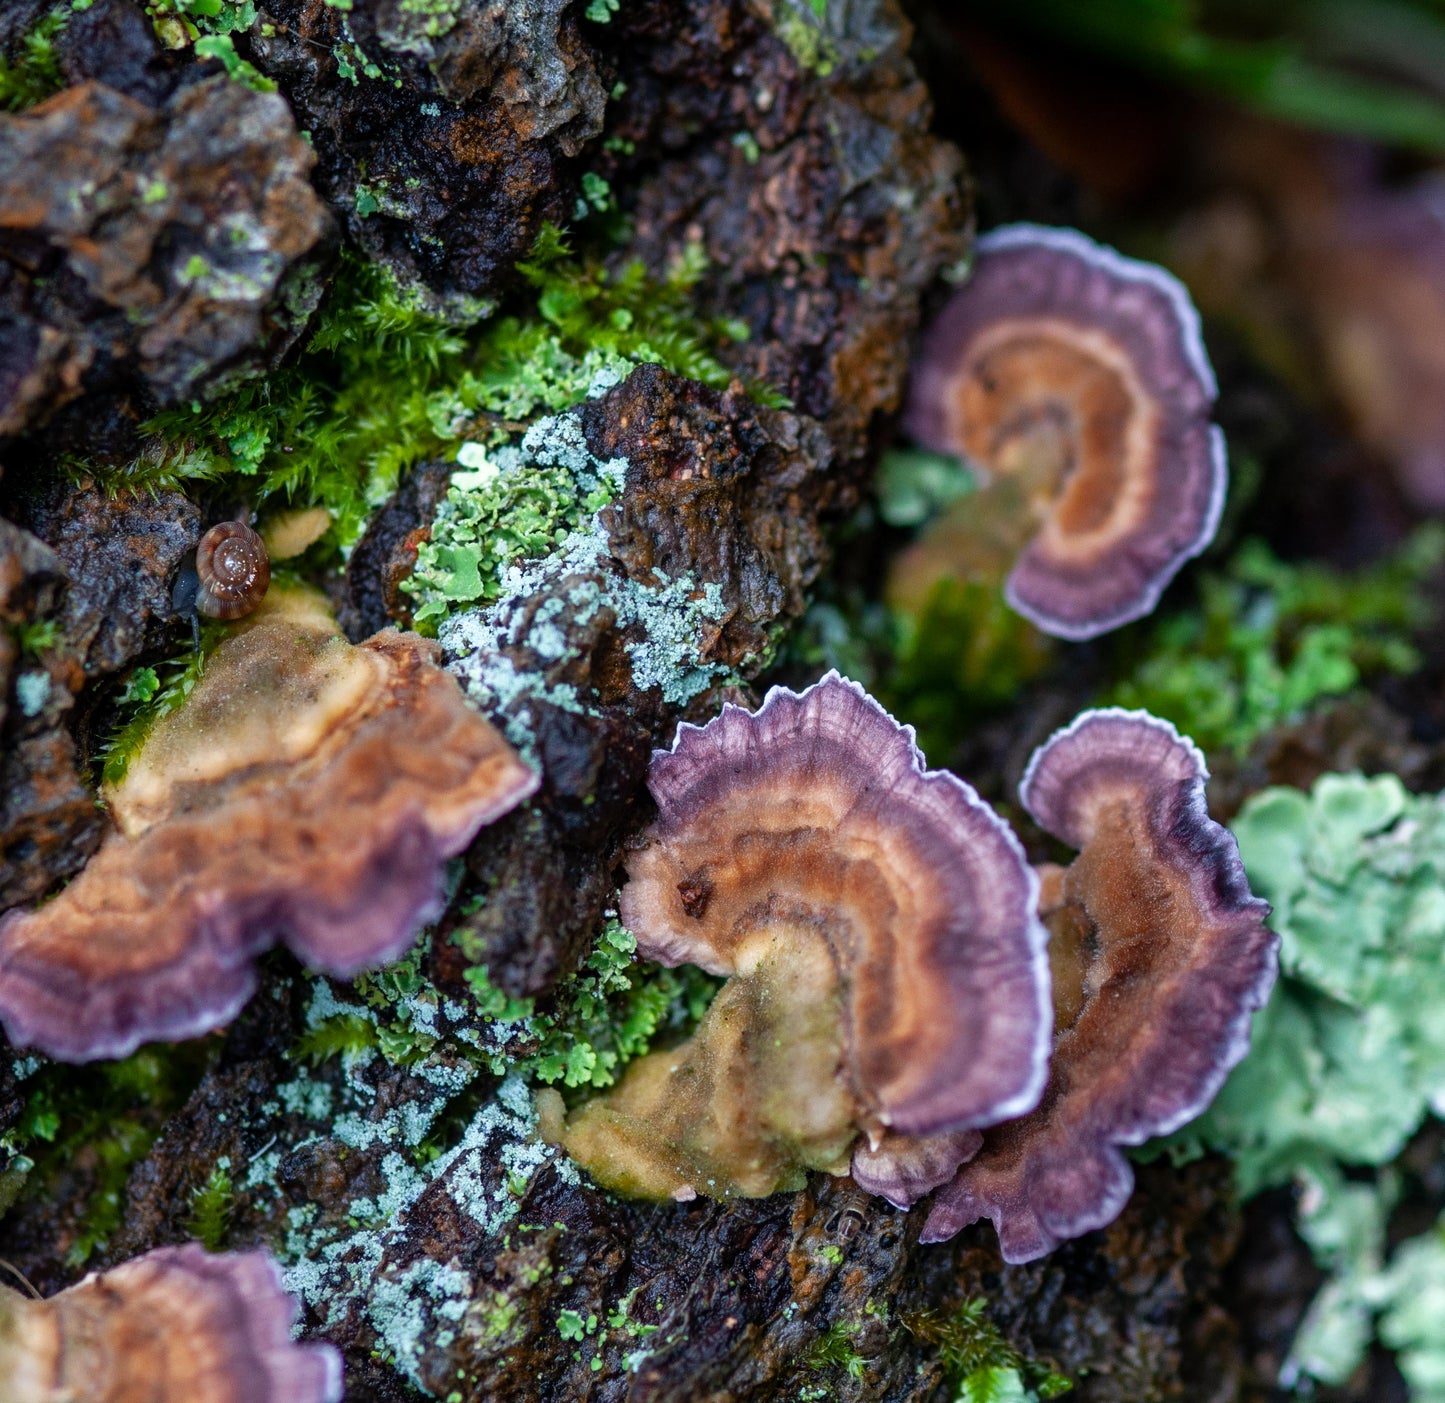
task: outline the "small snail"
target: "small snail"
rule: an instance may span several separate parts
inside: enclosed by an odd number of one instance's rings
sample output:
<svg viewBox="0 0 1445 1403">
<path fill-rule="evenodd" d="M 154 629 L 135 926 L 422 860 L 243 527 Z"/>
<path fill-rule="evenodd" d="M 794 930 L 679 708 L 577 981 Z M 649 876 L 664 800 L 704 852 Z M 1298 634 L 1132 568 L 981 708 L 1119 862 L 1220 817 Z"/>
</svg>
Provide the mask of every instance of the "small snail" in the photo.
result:
<svg viewBox="0 0 1445 1403">
<path fill-rule="evenodd" d="M 194 627 L 198 614 L 220 619 L 236 619 L 252 612 L 264 598 L 270 582 L 270 561 L 261 536 L 241 521 L 221 522 L 202 535 L 196 551 L 194 565 L 182 569 L 173 589 L 173 607 L 178 615 L 191 618 Z"/>
</svg>

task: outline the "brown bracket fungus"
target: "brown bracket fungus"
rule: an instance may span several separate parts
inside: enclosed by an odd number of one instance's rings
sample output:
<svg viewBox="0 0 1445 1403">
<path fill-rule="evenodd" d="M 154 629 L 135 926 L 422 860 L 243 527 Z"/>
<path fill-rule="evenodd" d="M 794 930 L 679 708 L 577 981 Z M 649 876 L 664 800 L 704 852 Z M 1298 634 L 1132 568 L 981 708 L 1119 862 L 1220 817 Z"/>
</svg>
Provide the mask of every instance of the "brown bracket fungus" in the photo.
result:
<svg viewBox="0 0 1445 1403">
<path fill-rule="evenodd" d="M 833 673 L 801 694 L 775 687 L 755 714 L 731 705 L 705 727 L 681 726 L 672 750 L 654 754 L 649 782 L 659 815 L 630 859 L 620 910 L 643 958 L 696 965 L 729 977 L 688 1044 L 634 1061 L 617 1089 L 564 1117 L 559 1098 L 544 1103 L 543 1130 L 607 1186 L 647 1196 L 759 1196 L 801 1184 L 805 1168 L 845 1173 L 860 1131 L 876 1152 L 870 1182 L 899 1196 L 941 1182 L 978 1143 L 972 1129 L 1030 1109 L 1043 1085 L 1049 1037 L 1048 978 L 1035 879 L 1012 832 L 967 784 L 944 772 L 926 770 L 910 727 L 901 727 L 861 688 Z M 908 1137 L 954 1135 L 956 1154 L 946 1166 L 916 1160 Z"/>
<path fill-rule="evenodd" d="M 1169 724 L 1140 711 L 1089 710 L 1036 751 L 1021 784 L 1021 800 L 1042 828 L 1080 851 L 1068 869 L 1055 869 L 1045 880 L 1044 909 L 1050 933 L 1057 1027 L 1048 1088 L 1030 1115 L 987 1130 L 981 1150 L 935 1198 L 922 1240 L 941 1241 L 982 1216 L 993 1219 L 1005 1261 L 1024 1263 L 1111 1221 L 1121 1211 L 1133 1187 L 1132 1169 L 1120 1149 L 1175 1130 L 1202 1112 L 1247 1049 L 1251 1014 L 1264 1004 L 1276 976 L 1278 939 L 1264 924 L 1269 907 L 1251 895 L 1233 836 L 1207 815 L 1204 756 Z"/>
<path fill-rule="evenodd" d="M 979 239 L 973 271 L 928 331 L 915 364 L 906 427 L 923 447 L 964 458 L 988 477 L 984 494 L 965 499 L 899 562 L 896 577 L 915 595 L 940 575 L 982 569 L 997 577 L 1012 562 L 1005 589 L 1009 604 L 1046 633 L 1067 639 L 1087 639 L 1148 614 L 1181 565 L 1208 545 L 1217 529 L 1228 477 L 1222 433 L 1208 421 L 1217 391 L 1194 307 L 1182 285 L 1164 270 L 1120 255 L 1075 231 L 1013 224 Z"/>
<path fill-rule="evenodd" d="M 213 1256 L 192 1244 L 158 1249 L 103 1273 L 93 1273 L 50 1299 L 36 1300 L 0 1285 L 0 1377 L 9 1403 L 218 1403 L 338 1403 L 342 1395 L 341 1358 L 330 1345 L 296 1344 L 290 1335 L 297 1307 L 283 1290 L 275 1265 L 263 1251 Z"/>
<path fill-rule="evenodd" d="M 117 827 L 78 878 L 49 903 L 0 919 L 0 1016 L 12 1041 L 75 1062 L 124 1055 L 145 1040 L 189 1037 L 216 1028 L 233 1016 L 254 987 L 253 958 L 282 941 L 311 966 L 342 977 L 399 956 L 437 904 L 442 863 L 465 847 L 476 832 L 530 796 L 538 778 L 465 700 L 455 680 L 434 663 L 436 644 L 389 629 L 354 647 L 345 640 L 320 597 L 304 590 L 275 591 L 215 649 L 185 704 L 159 720 L 108 798 Z"/>
</svg>

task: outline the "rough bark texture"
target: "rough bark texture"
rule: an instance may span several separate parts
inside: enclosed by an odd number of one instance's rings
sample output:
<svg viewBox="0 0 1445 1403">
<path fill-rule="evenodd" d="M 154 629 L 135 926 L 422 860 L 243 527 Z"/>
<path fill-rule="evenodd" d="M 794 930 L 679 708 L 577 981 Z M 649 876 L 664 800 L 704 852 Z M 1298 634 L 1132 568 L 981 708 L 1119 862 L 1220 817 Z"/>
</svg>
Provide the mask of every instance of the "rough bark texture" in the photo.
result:
<svg viewBox="0 0 1445 1403">
<path fill-rule="evenodd" d="M 606 94 L 591 50 L 582 38 L 576 8 L 562 0 L 470 0 L 450 7 L 421 7 L 390 0 L 356 7 L 350 14 L 317 0 L 267 0 L 246 40 L 254 62 L 277 82 L 318 151 L 317 184 L 341 216 L 350 239 L 412 284 L 423 284 L 447 301 L 493 297 L 510 281 L 513 264 L 528 254 L 544 220 L 562 224 L 571 217 L 582 149 L 600 130 Z"/>
<path fill-rule="evenodd" d="M 27 112 L 0 116 L 0 209 L 0 437 L 42 424 L 55 411 L 84 392 L 137 393 L 145 404 L 166 405 L 213 390 L 227 377 L 260 369 L 289 345 L 316 303 L 320 285 L 307 277 L 332 225 L 306 180 L 313 158 L 283 101 L 216 76 L 197 80 L 161 98 L 142 73 L 120 75 L 136 97 L 94 79 L 72 87 Z"/>
<path fill-rule="evenodd" d="M 625 0 L 606 26 L 560 0 L 464 0 L 431 16 L 394 0 L 338 8 L 318 0 L 264 0 L 236 49 L 280 86 L 265 100 L 156 45 L 131 0 L 101 0 L 68 26 L 58 54 L 70 91 L 0 127 L 45 152 L 55 202 L 87 163 L 128 192 L 155 170 L 169 194 L 121 201 L 138 244 L 101 244 L 112 279 L 96 292 L 46 209 L 0 231 L 0 305 L 11 319 L 0 380 L 19 427 L 78 393 L 65 432 L 103 434 L 110 412 L 96 395 L 187 396 L 284 345 L 286 279 L 325 238 L 297 129 L 310 131 L 317 186 L 347 238 L 447 309 L 505 296 L 543 221 L 572 220 L 583 170 L 606 176 L 634 231 L 616 259 L 640 256 L 659 272 L 697 243 L 707 256 L 698 313 L 745 320 L 752 336 L 731 350 L 741 382 L 721 391 L 645 366 L 577 412 L 591 453 L 629 462 L 594 556 L 547 573 L 497 621 L 501 657 L 534 685 L 526 722 L 545 780 L 535 804 L 483 833 L 464 858 L 466 902 L 442 919 L 423 961 L 438 1038 L 420 1058 L 307 1061 L 308 999 L 353 998 L 344 986 L 316 991 L 281 955 L 264 962 L 260 992 L 223 1038 L 159 1054 L 166 1092 L 51 1079 L 57 1072 L 0 1057 L 0 1135 L 71 1084 L 134 1135 L 121 1185 L 109 1161 L 111 1121 L 26 1173 L 0 1143 L 0 1201 L 27 1185 L 0 1225 L 0 1252 L 48 1294 L 78 1277 L 97 1203 L 117 1194 L 116 1224 L 85 1266 L 102 1266 L 193 1235 L 196 1196 L 224 1166 L 232 1184 L 226 1245 L 268 1245 L 297 1267 L 309 1328 L 346 1349 L 349 1401 L 414 1399 L 413 1382 L 456 1400 L 937 1400 L 948 1396 L 941 1350 L 959 1307 L 972 1299 L 1020 1353 L 1071 1375 L 1084 1403 L 1234 1398 L 1239 1346 L 1220 1307 L 1222 1272 L 1239 1231 L 1219 1165 L 1149 1169 L 1120 1221 L 1028 1268 L 1004 1268 L 987 1227 L 920 1249 L 921 1211 L 903 1215 L 840 1178 L 760 1201 L 652 1206 L 621 1202 L 581 1184 L 534 1142 L 468 1037 L 486 1036 L 461 975 L 478 958 L 501 990 L 545 999 L 614 903 L 622 845 L 647 821 L 647 757 L 683 716 L 702 721 L 758 677 L 828 561 L 827 526 L 849 509 L 898 408 L 924 294 L 969 248 L 961 155 L 929 134 L 929 97 L 907 61 L 908 31 L 893 0 L 830 5 L 826 27 L 798 30 L 808 0 Z M 39 453 L 6 479 L 0 557 L 0 657 L 6 750 L 0 780 L 0 906 L 35 896 L 78 867 L 100 834 L 67 723 L 115 674 L 175 638 L 169 586 L 204 523 L 196 503 L 176 494 L 116 498 L 51 477 Z M 374 519 L 340 582 L 355 637 L 406 614 L 400 591 L 453 465 L 419 467 Z M 693 660 L 709 677 L 682 702 L 636 673 L 642 627 L 610 604 L 582 610 L 574 600 L 647 597 L 662 577 L 716 592 L 712 623 Z M 242 211 L 269 279 L 260 295 L 215 315 L 187 260 Z M 979 737 L 966 773 L 996 794 L 1072 698 L 1065 687 Z M 17 720 L 15 627 L 51 616 L 59 625 L 46 708 Z M 258 140 L 174 154 L 198 113 L 257 120 Z M 741 381 L 756 376 L 789 397 L 790 409 L 760 408 Z M 286 218 L 270 218 L 276 181 L 291 192 Z M 235 204 L 217 172 L 234 164 L 241 177 Z"/>
<path fill-rule="evenodd" d="M 810 69 L 782 38 L 799 8 L 789 0 L 658 0 L 626 6 L 613 23 L 616 64 L 627 89 L 609 114 L 609 136 L 634 144 L 639 154 L 631 163 L 621 157 L 617 175 L 636 191 L 628 198 L 638 231 L 633 249 L 660 268 L 698 241 L 710 259 L 701 303 L 709 312 L 745 320 L 754 334 L 737 355 L 740 369 L 763 378 L 825 424 L 842 462 L 863 454 L 898 407 L 921 292 L 967 251 L 968 221 L 958 152 L 929 135 L 930 103 L 906 56 L 908 31 L 897 24 L 891 5 L 876 3 L 832 7 Z"/>
</svg>

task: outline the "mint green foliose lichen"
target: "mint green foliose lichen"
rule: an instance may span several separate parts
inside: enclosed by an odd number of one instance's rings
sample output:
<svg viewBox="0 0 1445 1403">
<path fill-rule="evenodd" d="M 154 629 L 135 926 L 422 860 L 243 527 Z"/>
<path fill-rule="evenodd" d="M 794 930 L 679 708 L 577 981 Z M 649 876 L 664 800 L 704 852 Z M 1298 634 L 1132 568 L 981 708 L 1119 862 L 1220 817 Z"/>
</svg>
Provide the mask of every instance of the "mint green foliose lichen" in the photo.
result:
<svg viewBox="0 0 1445 1403">
<path fill-rule="evenodd" d="M 1445 1307 L 1445 1230 L 1439 1227 L 1386 1255 L 1386 1221 L 1399 1193 L 1392 1162 L 1430 1114 L 1445 1111 L 1445 1030 L 1438 1015 L 1445 997 L 1445 795 L 1411 795 L 1394 775 L 1324 775 L 1309 793 L 1274 787 L 1252 797 L 1232 824 L 1252 888 L 1274 906 L 1270 924 L 1281 935 L 1281 977 L 1270 1001 L 1254 1021 L 1251 1049 L 1205 1115 L 1172 1141 L 1185 1156 L 1208 1146 L 1231 1154 L 1242 1194 L 1292 1182 L 1299 1192 L 1298 1228 L 1329 1277 L 1301 1324 L 1286 1370 L 1287 1379 L 1342 1384 L 1361 1363 L 1374 1337 L 1396 1351 L 1414 1403 L 1445 1401 L 1445 1339 L 1437 1329 Z M 1347 1178 L 1345 1172 L 1374 1167 L 1373 1178 Z"/>
<path fill-rule="evenodd" d="M 514 560 L 545 556 L 560 546 L 620 492 L 627 460 L 600 461 L 590 454 L 575 415 L 537 421 L 517 446 L 507 445 L 487 451 L 474 444 L 465 445 L 459 459 L 465 467 L 454 475 L 434 519 L 430 539 L 420 547 L 414 572 L 402 587 L 421 602 L 414 615 L 417 625 L 433 625 L 460 607 L 495 600 L 503 593 L 505 568 Z"/>
<path fill-rule="evenodd" d="M 1251 798 L 1232 825 L 1254 891 L 1273 904 L 1272 926 L 1281 936 L 1281 979 L 1267 1007 L 1255 1018 L 1250 1055 L 1235 1070 L 1212 1108 L 1185 1135 L 1231 1153 L 1243 1192 L 1288 1181 L 1306 1167 L 1385 1163 L 1397 1154 L 1431 1109 L 1445 1107 L 1445 1029 L 1438 1012 L 1445 1000 L 1445 796 L 1410 796 L 1393 776 L 1326 775 L 1309 794 L 1279 787 Z"/>
</svg>

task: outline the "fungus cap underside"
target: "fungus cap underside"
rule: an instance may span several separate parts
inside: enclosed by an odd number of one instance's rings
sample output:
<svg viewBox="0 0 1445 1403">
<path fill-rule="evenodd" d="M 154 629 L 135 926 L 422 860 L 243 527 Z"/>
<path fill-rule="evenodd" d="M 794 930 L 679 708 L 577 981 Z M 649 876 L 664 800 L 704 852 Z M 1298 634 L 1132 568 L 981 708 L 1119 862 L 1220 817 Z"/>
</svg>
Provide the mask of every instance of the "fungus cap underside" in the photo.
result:
<svg viewBox="0 0 1445 1403">
<path fill-rule="evenodd" d="M 944 1179 L 978 1142 L 970 1129 L 1032 1107 L 1043 1085 L 1049 1041 L 1048 977 L 1035 877 L 1010 829 L 961 780 L 926 769 L 910 728 L 899 726 L 862 688 L 832 673 L 801 694 L 775 687 L 755 714 L 731 705 L 705 727 L 681 726 L 672 750 L 655 753 L 649 780 L 659 815 L 630 859 L 620 909 L 643 958 L 698 965 L 730 978 L 688 1043 L 634 1062 L 620 1086 L 565 1118 L 559 1101 L 547 1100 L 544 1133 L 611 1187 L 658 1196 L 761 1194 L 796 1185 L 803 1169 L 845 1172 L 855 1144 L 868 1146 L 853 1162 L 881 1194 L 901 1202 Z M 945 1167 L 937 1143 L 915 1157 L 911 1136 L 947 1138 Z"/>
<path fill-rule="evenodd" d="M 117 827 L 80 875 L 50 903 L 0 919 L 0 1015 L 12 1040 L 72 1061 L 123 1055 L 145 1040 L 188 1037 L 218 1027 L 234 1015 L 254 987 L 253 959 L 280 939 L 312 966 L 343 976 L 398 956 L 438 901 L 441 866 L 481 828 L 526 799 L 538 781 L 492 726 L 468 705 L 455 681 L 434 663 L 435 644 L 390 629 L 353 648 L 341 635 L 324 604 L 307 591 L 275 592 L 216 649 L 183 707 L 158 721 L 111 800 Z"/>
<path fill-rule="evenodd" d="M 905 1135 L 991 1123 L 1034 1103 L 1045 1073 L 1048 1014 L 1044 934 L 1034 913 L 1037 883 L 1010 828 L 962 781 L 944 771 L 927 771 L 910 726 L 900 726 L 864 689 L 833 672 L 801 694 L 776 686 L 755 714 L 731 705 L 705 727 L 681 726 L 672 750 L 655 755 L 648 783 L 660 811 L 642 850 L 630 857 L 621 914 L 644 957 L 731 975 L 740 949 L 760 930 L 780 921 L 815 929 L 825 938 L 841 973 L 851 1074 L 871 1117 Z"/>
<path fill-rule="evenodd" d="M 213 1256 L 194 1244 L 158 1249 L 102 1273 L 94 1273 L 49 1299 L 35 1300 L 0 1285 L 0 1373 L 10 1403 L 58 1403 L 83 1398 L 96 1403 L 334 1403 L 342 1397 L 341 1359 L 330 1345 L 296 1344 L 291 1337 L 297 1306 L 283 1290 L 275 1265 L 263 1251 Z"/>
<path fill-rule="evenodd" d="M 907 429 L 925 448 L 962 456 L 995 478 L 1017 476 L 1028 484 L 1040 525 L 1013 565 L 1005 587 L 1010 604 L 1044 631 L 1066 639 L 1087 639 L 1148 614 L 1179 568 L 1208 545 L 1217 530 L 1228 476 L 1222 433 L 1208 421 L 1218 389 L 1200 335 L 1198 314 L 1180 282 L 1154 265 L 1126 258 L 1075 231 L 1022 224 L 1002 227 L 978 240 L 975 267 L 926 334 L 914 368 Z"/>
<path fill-rule="evenodd" d="M 1031 1261 L 1066 1240 L 1109 1223 L 1122 1209 L 1133 1187 L 1133 1172 L 1120 1149 L 1175 1130 L 1204 1110 L 1248 1047 L 1251 1014 L 1267 1000 L 1277 969 L 1277 939 L 1264 923 L 1269 906 L 1251 895 L 1233 837 L 1206 813 L 1203 754 L 1169 724 L 1144 713 L 1111 709 L 1086 712 L 1035 752 L 1021 786 L 1021 799 L 1042 828 L 1080 850 L 1073 864 L 1047 884 L 1057 969 L 1076 963 L 1075 977 L 1058 979 L 1059 1019 L 1049 1085 L 1031 1114 L 985 1131 L 983 1147 L 938 1194 L 924 1229 L 923 1240 L 943 1240 L 982 1216 L 994 1220 L 1005 1261 Z"/>
</svg>

